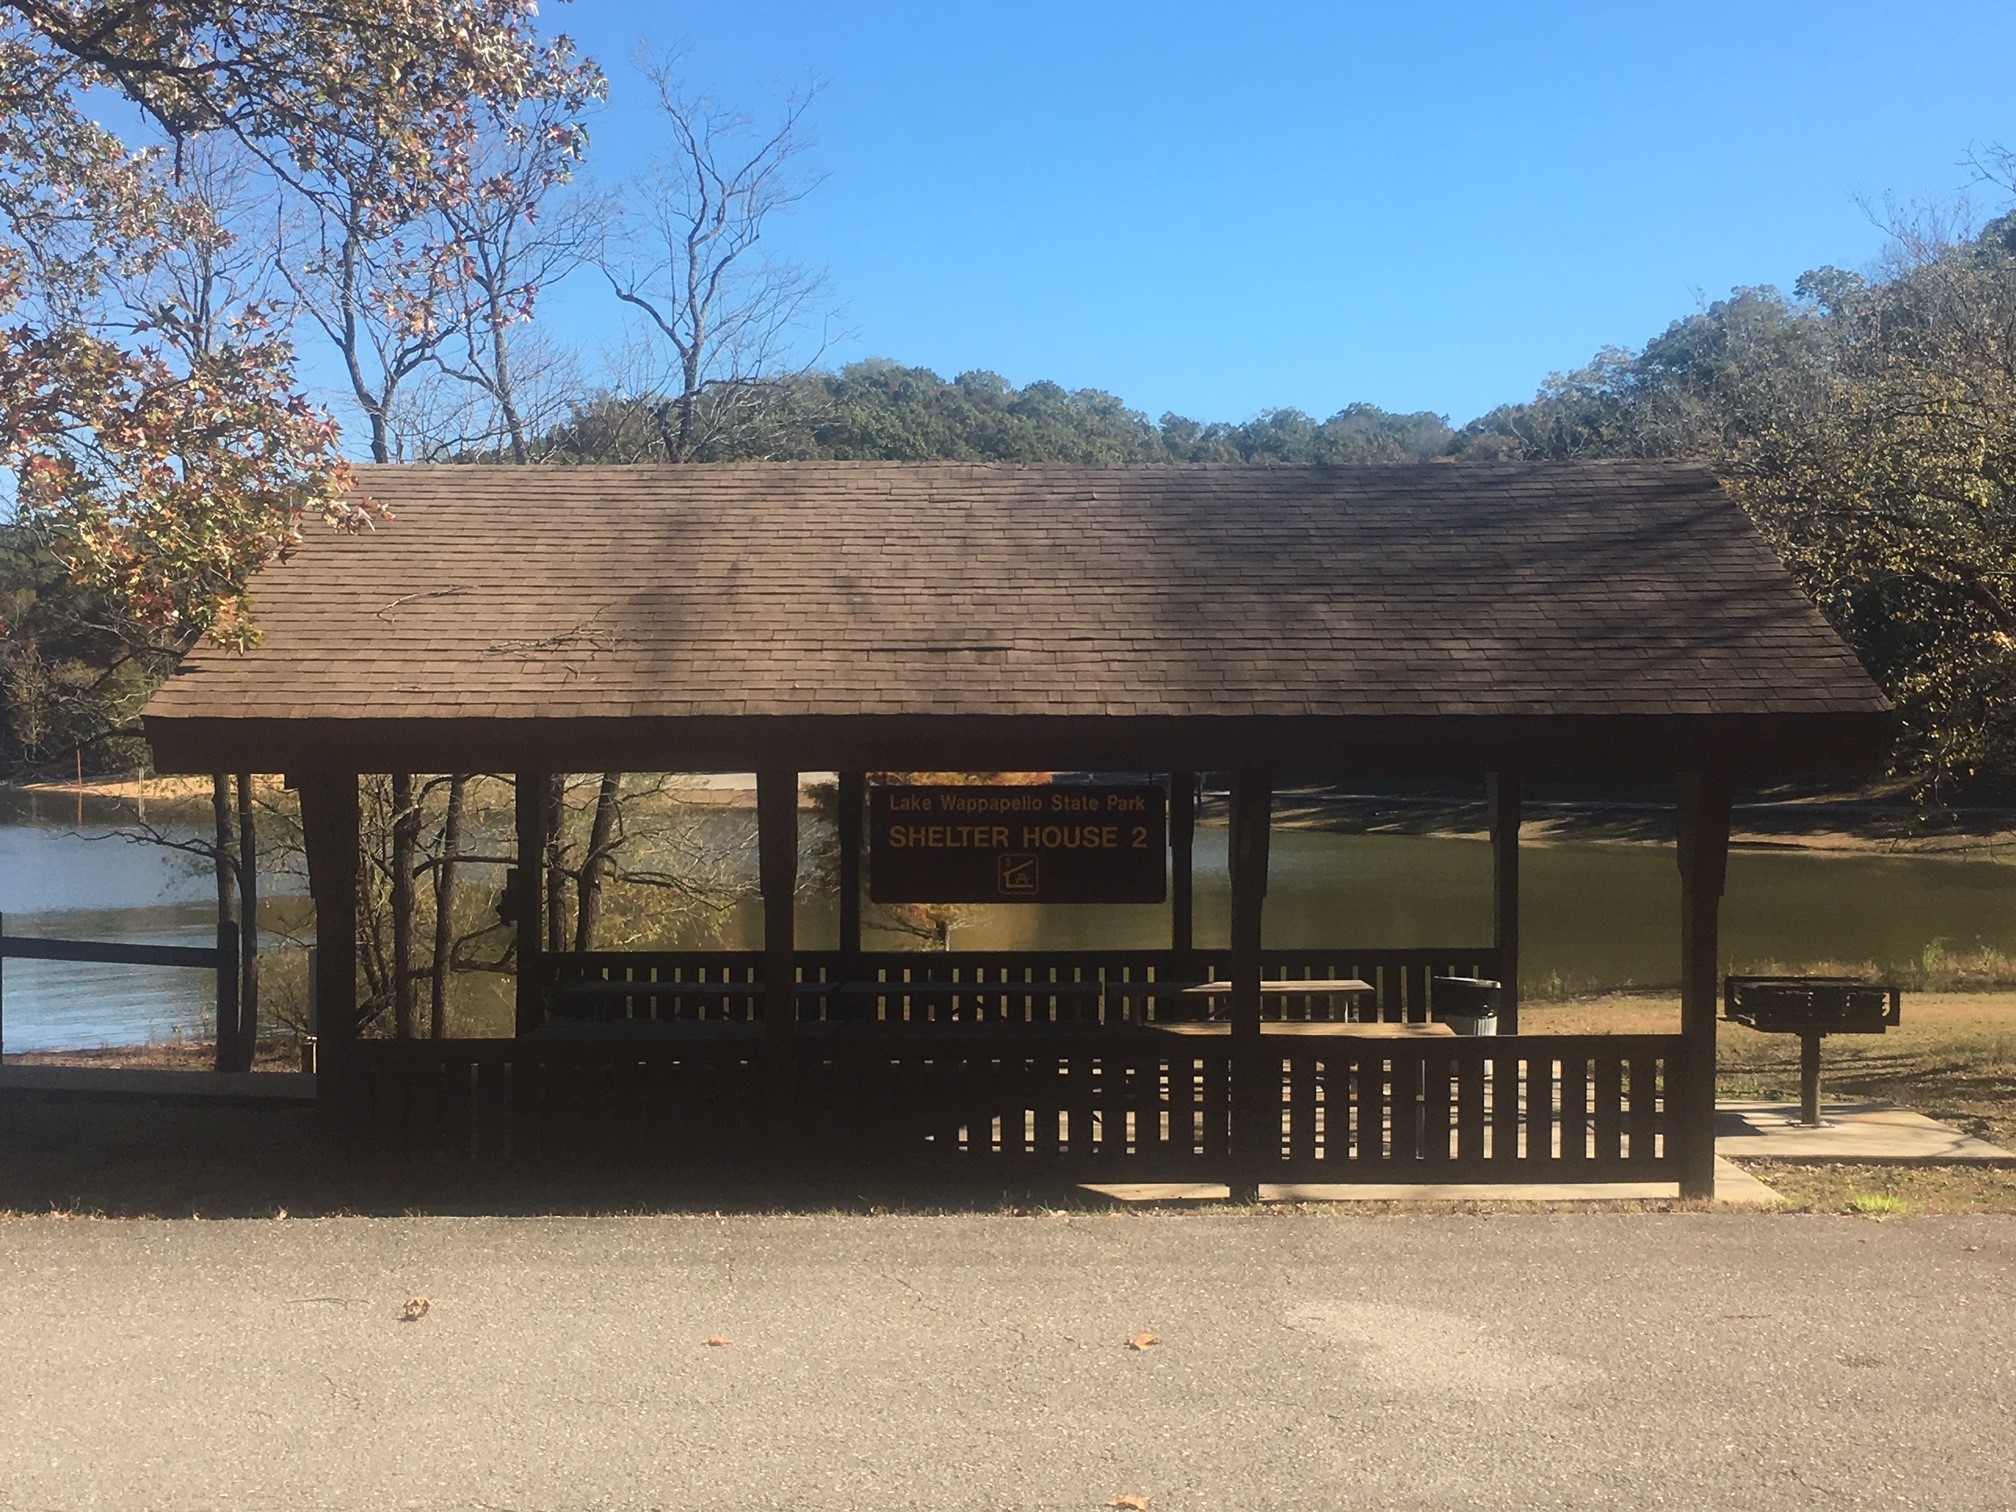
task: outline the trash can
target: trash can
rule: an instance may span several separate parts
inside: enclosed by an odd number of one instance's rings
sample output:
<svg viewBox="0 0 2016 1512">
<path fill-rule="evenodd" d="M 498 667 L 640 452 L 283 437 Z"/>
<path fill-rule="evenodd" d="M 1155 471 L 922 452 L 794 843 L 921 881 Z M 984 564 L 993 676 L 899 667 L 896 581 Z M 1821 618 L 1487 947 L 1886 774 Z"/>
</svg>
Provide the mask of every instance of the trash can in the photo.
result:
<svg viewBox="0 0 2016 1512">
<path fill-rule="evenodd" d="M 1493 1035 L 1497 1033 L 1498 1011 L 1502 988 L 1500 981 L 1465 977 L 1433 977 L 1430 984 L 1431 1015 L 1434 1019 L 1446 1023 L 1458 1035 Z"/>
</svg>

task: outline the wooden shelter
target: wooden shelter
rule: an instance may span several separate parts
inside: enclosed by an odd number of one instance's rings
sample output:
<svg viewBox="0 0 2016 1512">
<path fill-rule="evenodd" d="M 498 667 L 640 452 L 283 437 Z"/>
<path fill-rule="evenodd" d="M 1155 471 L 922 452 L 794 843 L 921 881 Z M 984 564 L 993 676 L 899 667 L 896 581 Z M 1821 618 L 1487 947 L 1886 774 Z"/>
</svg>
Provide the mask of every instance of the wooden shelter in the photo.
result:
<svg viewBox="0 0 2016 1512">
<path fill-rule="evenodd" d="M 263 642 L 248 654 L 194 653 L 145 710 L 161 771 L 283 770 L 300 789 L 316 906 L 325 1096 L 409 1143 L 654 1147 L 695 1156 L 760 1140 L 789 1150 L 844 1149 L 1194 1180 L 1675 1179 L 1690 1193 L 1711 1191 L 1717 929 L 1732 784 L 1738 773 L 1865 768 L 1879 758 L 1889 719 L 1880 694 L 1709 473 L 1682 464 L 1599 463 L 1327 469 L 806 463 L 660 468 L 366 467 L 360 483 L 396 520 L 361 537 L 316 536 L 255 584 Z M 543 949 L 535 866 L 518 868 L 519 1037 L 426 1043 L 359 1038 L 355 1031 L 359 773 L 483 771 L 519 773 L 519 855 L 540 853 L 538 773 L 756 771 L 766 944 L 759 952 L 580 955 Z M 1009 953 L 864 952 L 860 936 L 860 773 L 1006 769 L 1170 774 L 1173 869 L 1167 950 Z M 1674 774 L 1679 793 L 1682 1034 L 1566 1039 L 1517 1033 L 1516 1001 L 1498 1038 L 1426 1037 L 1436 976 L 1517 978 L 1520 779 L 1540 772 Z M 1495 849 L 1495 937 L 1416 951 L 1345 938 L 1325 951 L 1262 948 L 1271 788 L 1280 774 L 1485 773 Z M 842 938 L 836 951 L 798 950 L 794 934 L 799 773 L 841 773 Z M 1233 773 L 1230 946 L 1199 947 L 1190 922 L 1191 773 Z M 590 982 L 627 1030 L 619 1037 L 554 1037 L 551 1005 Z M 1174 1022 L 1161 986 L 1224 981 L 1229 1025 Z M 1284 994 L 1281 981 L 1367 981 L 1376 1024 L 1349 1024 L 1328 993 Z"/>
</svg>

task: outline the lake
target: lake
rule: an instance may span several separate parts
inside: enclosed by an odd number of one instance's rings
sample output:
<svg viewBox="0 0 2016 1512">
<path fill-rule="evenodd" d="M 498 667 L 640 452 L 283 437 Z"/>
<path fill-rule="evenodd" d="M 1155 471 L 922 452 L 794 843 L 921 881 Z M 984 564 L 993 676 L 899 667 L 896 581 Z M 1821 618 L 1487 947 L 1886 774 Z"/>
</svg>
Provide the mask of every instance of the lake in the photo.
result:
<svg viewBox="0 0 2016 1512">
<path fill-rule="evenodd" d="M 1732 966 L 1864 961 L 1892 969 L 1917 965 L 1931 949 L 1961 954 L 1985 947 L 2016 956 L 2016 866 L 1990 859 L 1738 848 L 1731 857 L 1723 917 L 1724 959 Z M 8 933 L 168 943 L 208 943 L 214 932 L 214 883 L 204 863 L 191 855 L 112 836 L 131 811 L 87 797 L 81 826 L 71 795 L 0 792 L 0 909 Z M 1274 839 L 1265 933 L 1273 946 L 1393 947 L 1479 944 L 1490 939 L 1489 846 L 1483 840 L 1283 830 Z M 1678 976 L 1678 882 L 1672 848 L 1593 840 L 1527 845 L 1522 852 L 1523 978 L 1529 992 L 1672 983 Z M 201 972 L 10 961 L 5 970 L 5 1046 L 10 1051 L 123 1042 L 202 1031 L 210 1010 L 210 980 Z M 979 907 L 953 937 L 954 948 L 1151 946 L 1167 940 L 1167 910 L 1157 906 Z M 1223 942 L 1226 928 L 1225 830 L 1207 825 L 1197 835 L 1199 943 Z M 264 928 L 301 928 L 307 915 L 303 878 L 284 873 L 265 878 Z M 706 936 L 667 937 L 665 945 L 755 946 L 761 911 L 752 902 L 728 913 Z M 810 948 L 834 943 L 837 911 L 830 897 L 809 897 L 802 903 L 801 942 Z M 885 948 L 917 943 L 871 927 L 867 944 Z M 196 836 L 187 823 L 164 829 L 169 840 Z M 730 810 L 717 822 L 747 825 L 747 812 Z"/>
</svg>

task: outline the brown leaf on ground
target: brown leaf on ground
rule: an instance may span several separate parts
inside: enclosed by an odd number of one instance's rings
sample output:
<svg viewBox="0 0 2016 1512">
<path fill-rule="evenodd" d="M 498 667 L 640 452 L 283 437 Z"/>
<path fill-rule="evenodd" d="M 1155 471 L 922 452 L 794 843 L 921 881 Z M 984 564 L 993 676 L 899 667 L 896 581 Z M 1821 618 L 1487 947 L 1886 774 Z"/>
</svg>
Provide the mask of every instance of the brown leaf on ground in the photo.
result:
<svg viewBox="0 0 2016 1512">
<path fill-rule="evenodd" d="M 402 1322 L 416 1322 L 427 1314 L 431 1306 L 431 1300 L 426 1295 L 414 1295 L 405 1302 L 402 1315 Z"/>
<path fill-rule="evenodd" d="M 1157 1345 L 1162 1342 L 1159 1336 L 1151 1332 L 1142 1332 L 1130 1337 L 1127 1342 L 1129 1348 L 1135 1351 L 1144 1351 Z"/>
<path fill-rule="evenodd" d="M 710 1336 L 703 1341 L 708 1348 L 719 1348 L 728 1347 L 732 1344 L 732 1340 L 718 1335 Z"/>
<path fill-rule="evenodd" d="M 1125 1509 L 1129 1512 L 1147 1512 L 1152 1496 L 1145 1494 L 1123 1494 L 1115 1495 L 1106 1505 L 1108 1508 Z"/>
</svg>

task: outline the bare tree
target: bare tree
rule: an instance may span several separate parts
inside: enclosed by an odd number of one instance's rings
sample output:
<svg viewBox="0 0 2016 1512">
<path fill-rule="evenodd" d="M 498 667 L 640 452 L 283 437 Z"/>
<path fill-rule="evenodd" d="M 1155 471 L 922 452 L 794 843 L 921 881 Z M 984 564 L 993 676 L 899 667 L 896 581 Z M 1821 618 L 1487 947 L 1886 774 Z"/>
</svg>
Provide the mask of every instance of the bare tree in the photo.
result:
<svg viewBox="0 0 2016 1512">
<path fill-rule="evenodd" d="M 658 357 L 629 389 L 649 403 L 664 461 L 760 455 L 780 390 L 811 367 L 831 342 L 824 275 L 765 255 L 760 247 L 770 219 L 798 203 L 822 181 L 799 166 L 809 142 L 802 122 L 817 89 L 809 88 L 787 99 L 779 120 L 767 127 L 683 87 L 668 59 L 647 59 L 644 66 L 670 141 L 626 197 L 635 205 L 601 253 L 600 263 L 618 299 L 640 314 Z"/>
<path fill-rule="evenodd" d="M 372 461 L 389 462 L 405 453 L 397 426 L 402 387 L 425 370 L 452 333 L 444 323 L 444 298 L 459 270 L 453 248 L 429 239 L 421 220 L 395 220 L 391 209 L 379 200 L 369 165 L 356 182 L 339 182 L 323 195 L 304 201 L 307 225 L 283 226 L 277 265 L 299 308 L 324 335 L 342 363 L 351 401 L 366 419 Z"/>
<path fill-rule="evenodd" d="M 808 142 L 802 123 L 815 91 L 810 88 L 786 100 L 780 119 L 767 128 L 683 87 L 669 59 L 643 61 L 669 141 L 624 199 L 634 205 L 600 249 L 598 261 L 618 299 L 640 314 L 650 336 L 630 354 L 621 390 L 641 398 L 656 434 L 638 457 L 678 462 L 763 454 L 785 387 L 804 373 L 825 349 L 826 282 L 820 273 L 764 255 L 760 247 L 768 220 L 802 200 L 821 180 L 799 169 Z M 602 773 L 582 859 L 575 869 L 575 949 L 591 949 L 603 916 L 601 890 L 620 870 L 618 853 L 626 842 L 624 774 Z M 549 888 L 556 885 L 557 865 L 549 866 Z"/>
<path fill-rule="evenodd" d="M 535 442 L 579 395 L 570 353 L 528 337 L 539 296 L 591 260 L 612 210 L 605 197 L 577 190 L 573 171 L 585 147 L 586 135 L 577 118 L 584 98 L 529 101 L 521 114 L 497 123 L 476 149 L 477 167 L 471 192 L 440 207 L 440 221 L 460 260 L 451 292 L 454 338 L 432 354 L 436 369 L 473 399 L 484 424 L 463 427 L 463 450 L 498 450 L 517 463 L 533 461 Z"/>
</svg>

